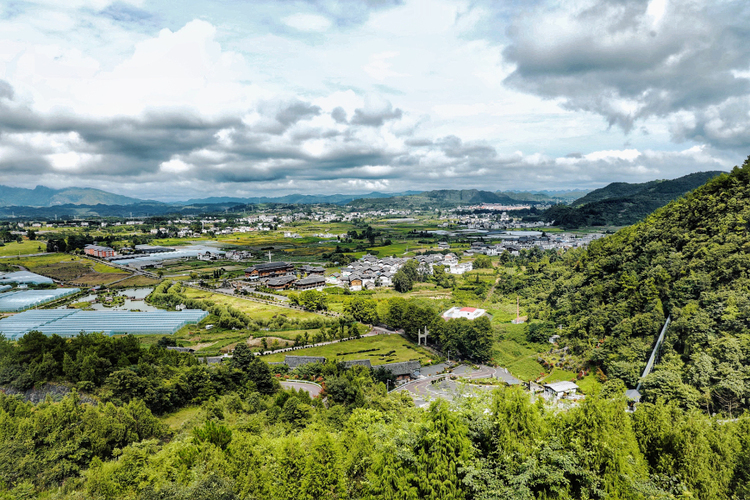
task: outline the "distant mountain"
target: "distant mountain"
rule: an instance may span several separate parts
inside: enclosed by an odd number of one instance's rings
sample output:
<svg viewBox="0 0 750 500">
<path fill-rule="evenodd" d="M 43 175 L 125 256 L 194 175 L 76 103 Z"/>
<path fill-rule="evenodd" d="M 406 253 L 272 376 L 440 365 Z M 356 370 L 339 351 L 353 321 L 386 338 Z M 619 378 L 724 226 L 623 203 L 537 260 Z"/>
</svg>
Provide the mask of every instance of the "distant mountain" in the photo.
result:
<svg viewBox="0 0 750 500">
<path fill-rule="evenodd" d="M 92 188 L 74 188 L 54 189 L 42 186 L 31 189 L 10 187 L 0 185 L 0 206 L 6 207 L 11 206 L 42 207 L 48 207 L 62 205 L 96 205 L 100 204 L 109 205 L 126 205 L 144 203 L 144 200 L 127 197 Z"/>
<path fill-rule="evenodd" d="M 191 199 L 185 202 L 175 202 L 174 205 L 212 204 L 231 203 L 246 204 L 269 203 L 302 204 L 319 204 L 323 203 L 334 204 L 345 204 L 357 199 L 366 198 L 390 198 L 396 196 L 406 196 L 421 193 L 418 191 L 408 191 L 400 193 L 390 193 L 372 192 L 367 194 L 353 195 L 344 195 L 340 194 L 326 195 L 312 195 L 294 194 L 277 197 L 250 197 L 246 198 L 230 197 L 213 197 L 198 199 Z"/>
<path fill-rule="evenodd" d="M 515 200 L 524 201 L 534 201 L 544 203 L 569 203 L 587 194 L 589 190 L 565 190 L 551 191 L 545 190 L 543 191 L 495 191 L 496 194 L 509 197 Z"/>
<path fill-rule="evenodd" d="M 462 205 L 475 205 L 487 203 L 505 204 L 532 203 L 540 203 L 536 200 L 523 200 L 499 193 L 472 189 L 470 190 L 438 190 L 423 192 L 406 196 L 396 196 L 378 199 L 372 198 L 363 198 L 352 201 L 348 205 L 359 208 L 383 208 L 390 207 L 413 208 L 430 206 L 447 208 Z"/>
<path fill-rule="evenodd" d="M 672 180 L 657 180 L 645 183 L 635 184 L 619 182 L 610 184 L 603 188 L 595 190 L 576 200 L 570 206 L 558 205 L 551 207 L 544 215 L 545 220 L 555 221 L 555 225 L 571 228 L 589 226 L 604 226 L 608 225 L 621 226 L 634 224 L 659 208 L 701 186 L 711 179 L 725 172 L 716 171 L 694 173 Z"/>
</svg>

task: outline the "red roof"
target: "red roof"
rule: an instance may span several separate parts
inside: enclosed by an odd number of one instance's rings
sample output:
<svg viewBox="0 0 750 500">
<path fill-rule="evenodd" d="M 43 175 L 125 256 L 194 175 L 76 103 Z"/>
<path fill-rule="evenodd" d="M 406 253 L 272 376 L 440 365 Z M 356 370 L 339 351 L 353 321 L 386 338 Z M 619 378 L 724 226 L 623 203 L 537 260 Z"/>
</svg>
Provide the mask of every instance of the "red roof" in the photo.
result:
<svg viewBox="0 0 750 500">
<path fill-rule="evenodd" d="M 476 310 L 476 308 L 468 307 L 464 307 L 459 311 L 466 312 L 475 312 Z"/>
</svg>

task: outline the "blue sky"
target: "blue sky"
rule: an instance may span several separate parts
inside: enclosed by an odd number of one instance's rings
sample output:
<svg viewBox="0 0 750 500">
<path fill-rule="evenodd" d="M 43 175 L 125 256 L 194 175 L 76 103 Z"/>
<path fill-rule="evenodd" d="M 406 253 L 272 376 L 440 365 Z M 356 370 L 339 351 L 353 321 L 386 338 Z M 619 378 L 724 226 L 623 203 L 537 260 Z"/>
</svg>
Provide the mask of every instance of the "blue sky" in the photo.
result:
<svg viewBox="0 0 750 500">
<path fill-rule="evenodd" d="M 526 2 L 415 0 L 161 2 L 92 0 L 0 2 L 0 183 L 14 186 L 95 187 L 137 197 L 171 200 L 217 195 L 236 196 L 471 188 L 491 190 L 593 188 L 615 181 L 640 182 L 703 170 L 728 170 L 750 154 L 750 9 L 745 2 L 600 1 Z"/>
</svg>

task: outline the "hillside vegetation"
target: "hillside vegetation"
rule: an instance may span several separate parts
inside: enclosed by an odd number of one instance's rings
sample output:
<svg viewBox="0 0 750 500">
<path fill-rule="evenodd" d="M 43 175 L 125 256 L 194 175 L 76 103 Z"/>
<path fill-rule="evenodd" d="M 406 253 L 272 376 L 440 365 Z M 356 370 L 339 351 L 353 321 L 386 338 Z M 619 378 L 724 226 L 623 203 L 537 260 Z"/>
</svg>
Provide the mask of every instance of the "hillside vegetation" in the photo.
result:
<svg viewBox="0 0 750 500">
<path fill-rule="evenodd" d="M 595 190 L 576 200 L 569 206 L 557 205 L 550 208 L 544 215 L 545 221 L 554 221 L 555 225 L 571 228 L 587 226 L 604 226 L 609 225 L 620 226 L 631 225 L 643 219 L 657 209 L 704 184 L 712 178 L 723 173 L 717 171 L 693 173 L 673 180 L 659 180 L 638 184 L 622 183 L 624 182 L 612 183 L 603 188 Z"/>
<path fill-rule="evenodd" d="M 553 280 L 546 303 L 556 324 L 564 325 L 568 345 L 601 367 L 609 378 L 620 378 L 632 387 L 637 383 L 660 328 L 669 314 L 673 319 L 659 363 L 644 383 L 645 397 L 653 402 L 660 397 L 679 401 L 688 408 L 698 406 L 731 414 L 750 406 L 750 218 L 750 162 L 749 158 L 743 166 L 711 180 L 704 186 L 659 210 L 642 222 L 592 244 L 563 276 Z"/>
</svg>

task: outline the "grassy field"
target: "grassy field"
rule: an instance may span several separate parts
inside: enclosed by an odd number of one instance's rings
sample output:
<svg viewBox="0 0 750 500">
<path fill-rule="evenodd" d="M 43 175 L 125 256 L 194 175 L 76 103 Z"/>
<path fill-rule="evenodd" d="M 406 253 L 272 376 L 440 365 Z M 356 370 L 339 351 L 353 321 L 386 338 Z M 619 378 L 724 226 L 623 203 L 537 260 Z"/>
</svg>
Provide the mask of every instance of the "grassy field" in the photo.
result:
<svg viewBox="0 0 750 500">
<path fill-rule="evenodd" d="M 184 293 L 187 297 L 199 299 L 206 299 L 242 310 L 252 318 L 271 319 L 279 315 L 283 315 L 288 318 L 309 319 L 319 318 L 320 316 L 313 313 L 260 303 L 245 299 L 193 289 L 188 287 Z"/>
<path fill-rule="evenodd" d="M 324 356 L 328 360 L 343 361 L 347 360 L 370 359 L 373 365 L 413 360 L 420 360 L 423 364 L 433 359 L 432 355 L 426 350 L 415 345 L 399 335 L 380 335 L 323 346 L 294 351 L 291 355 L 310 356 Z M 283 361 L 285 356 L 290 353 L 281 353 L 262 356 L 263 360 L 269 362 Z"/>
<path fill-rule="evenodd" d="M 197 406 L 190 406 L 192 407 L 187 407 L 170 414 L 168 414 L 160 418 L 163 423 L 168 425 L 173 430 L 178 430 L 188 423 L 200 413 L 201 408 Z"/>
<path fill-rule="evenodd" d="M 15 256 L 27 254 L 33 254 L 43 252 L 45 252 L 46 246 L 46 242 L 34 241 L 25 239 L 20 242 L 8 242 L 3 245 L 5 246 L 0 246 L 0 256 Z M 9 260 L 8 258 L 3 260 Z"/>
<path fill-rule="evenodd" d="M 537 355 L 541 348 L 541 346 L 534 344 L 529 344 L 524 340 L 526 325 L 503 324 L 498 327 L 501 339 L 494 345 L 494 361 L 500 366 L 508 369 L 513 375 L 522 380 L 527 381 L 536 379 L 541 373 L 545 372 L 545 368 L 536 361 Z"/>
</svg>

